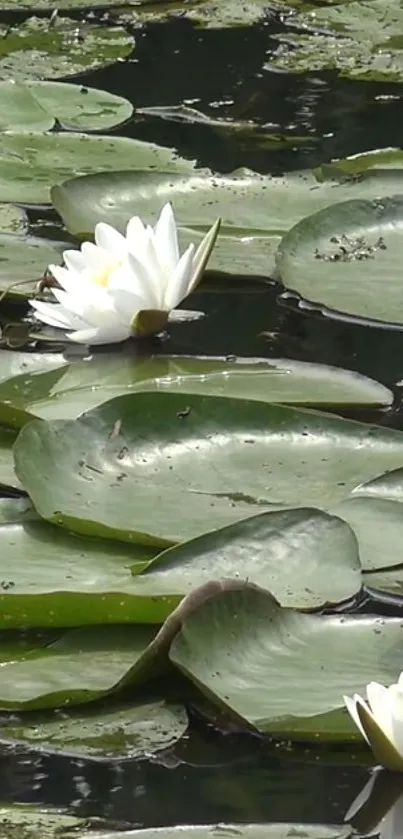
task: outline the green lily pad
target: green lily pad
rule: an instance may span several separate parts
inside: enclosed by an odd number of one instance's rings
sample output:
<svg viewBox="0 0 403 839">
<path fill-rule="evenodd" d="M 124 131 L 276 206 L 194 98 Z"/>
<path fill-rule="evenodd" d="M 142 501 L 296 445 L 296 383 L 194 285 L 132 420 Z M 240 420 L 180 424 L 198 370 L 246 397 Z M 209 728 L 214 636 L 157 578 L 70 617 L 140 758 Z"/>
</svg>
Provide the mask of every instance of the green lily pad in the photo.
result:
<svg viewBox="0 0 403 839">
<path fill-rule="evenodd" d="M 161 169 L 165 171 L 192 171 L 193 164 L 176 156 L 172 150 L 154 144 L 116 136 L 88 135 L 77 133 L 4 132 L 0 137 L 0 201 L 47 204 L 50 200 L 49 191 L 52 186 L 73 175 L 83 175 L 94 171 L 113 170 L 115 166 L 124 164 L 141 169 Z"/>
<path fill-rule="evenodd" d="M 361 586 L 361 570 L 355 538 L 349 527 L 339 519 L 316 510 L 300 508 L 261 514 L 202 536 L 165 551 L 152 561 L 135 579 L 136 593 L 156 597 L 178 593 L 186 594 L 208 580 L 242 577 L 271 591 L 282 605 L 303 608 L 316 608 L 347 599 L 357 593 Z"/>
<path fill-rule="evenodd" d="M 385 499 L 389 499 L 395 501 L 403 501 L 403 468 L 397 468 L 388 471 L 384 474 L 379 475 L 368 481 L 354 488 L 353 493 L 354 496 L 373 497 Z"/>
<path fill-rule="evenodd" d="M 82 85 L 67 84 L 58 82 L 38 81 L 15 82 L 14 80 L 0 81 L 0 130 L 33 131 L 46 131 L 54 127 L 56 122 L 66 128 L 78 130 L 99 130 L 111 128 L 129 118 L 133 109 L 131 103 L 123 98 L 104 91 L 86 87 Z"/>
<path fill-rule="evenodd" d="M 122 26 L 106 27 L 85 23 L 79 23 L 75 20 L 57 15 L 51 25 L 48 18 L 31 17 L 24 21 L 10 26 L 6 24 L 0 25 L 0 67 L 4 78 L 12 78 L 17 81 L 71 76 L 108 65 L 129 55 L 134 47 L 134 40 Z"/>
<path fill-rule="evenodd" d="M 133 24 L 157 22 L 162 22 L 169 19 L 179 12 L 181 16 L 204 28 L 215 29 L 239 27 L 245 27 L 256 23 L 267 16 L 267 0 L 246 0 L 241 4 L 235 0 L 192 0 L 184 2 L 158 2 L 147 0 L 143 3 L 130 8 L 125 7 L 131 4 L 124 4 L 124 14 L 118 13 L 119 21 Z"/>
<path fill-rule="evenodd" d="M 183 706 L 167 704 L 163 701 L 149 701 L 142 704 L 134 704 L 119 706 L 106 706 L 102 708 L 85 708 L 68 712 L 55 712 L 51 715 L 35 714 L 18 719 L 2 720 L 0 742 L 4 744 L 23 745 L 48 753 L 57 753 L 75 757 L 107 760 L 116 759 L 137 759 L 154 754 L 163 749 L 170 747 L 180 739 L 185 732 L 188 724 L 187 714 Z"/>
<path fill-rule="evenodd" d="M 313 825 L 307 824 L 285 823 L 250 824 L 244 823 L 235 824 L 223 823 L 219 825 L 183 825 L 128 831 L 100 832 L 93 839 L 220 839 L 224 836 L 237 836 L 241 839 L 290 839 L 294 836 L 303 839 L 348 839 L 352 834 L 352 829 L 348 826 Z M 79 833 L 75 839 L 88 839 L 88 834 Z"/>
<path fill-rule="evenodd" d="M 354 495 L 344 501 L 335 508 L 334 512 L 348 523 L 357 537 L 361 564 L 364 573 L 363 582 L 370 587 L 395 593 L 398 589 L 403 590 L 403 567 L 401 546 L 403 541 L 403 507 L 401 503 L 387 499 L 372 497 L 356 497 Z"/>
<path fill-rule="evenodd" d="M 8 298 L 26 298 L 33 295 L 39 281 L 43 276 L 48 264 L 61 261 L 61 254 L 68 245 L 64 242 L 57 242 L 29 235 L 10 234 L 0 233 L 0 294 L 6 292 Z"/>
<path fill-rule="evenodd" d="M 16 377 L 22 374 L 35 374 L 53 369 L 57 367 L 61 367 L 66 361 L 63 355 L 59 353 L 21 352 L 2 349 L 0 355 L 0 382 Z"/>
<path fill-rule="evenodd" d="M 400 81 L 403 77 L 403 12 L 399 0 L 362 0 L 321 8 L 290 18 L 291 27 L 307 30 L 311 29 L 311 33 L 295 33 L 277 36 L 281 46 L 269 62 L 268 67 L 275 67 L 295 72 L 337 69 L 343 77 L 365 80 L 390 81 Z"/>
<path fill-rule="evenodd" d="M 0 827 L 2 839 L 70 839 L 77 834 L 78 828 L 85 827 L 85 820 L 52 809 L 36 807 L 32 805 L 20 804 L 13 804 L 0 806 Z"/>
<path fill-rule="evenodd" d="M 222 359 L 158 355 L 151 358 L 114 356 L 97 354 L 87 360 L 67 362 L 60 354 L 48 355 L 8 352 L 4 350 L 0 356 L 0 422 L 7 426 L 19 428 L 34 416 L 49 419 L 71 419 L 113 397 L 137 391 L 150 391 L 188 393 L 244 398 L 267 402 L 322 406 L 347 406 L 368 405 L 376 407 L 390 405 L 394 395 L 382 385 L 358 374 L 338 368 L 284 359 L 236 359 L 233 363 Z"/>
<path fill-rule="evenodd" d="M 3 234 L 22 234 L 27 232 L 28 228 L 28 219 L 25 211 L 20 207 L 10 204 L 0 204 L 0 232 Z"/>
<path fill-rule="evenodd" d="M 15 470 L 41 516 L 55 523 L 81 533 L 165 546 L 197 536 L 276 506 L 333 506 L 358 484 L 403 462 L 403 433 L 380 427 L 372 427 L 325 414 L 249 400 L 163 393 L 138 393 L 112 399 L 73 421 L 32 421 L 22 429 L 14 446 Z"/>
<path fill-rule="evenodd" d="M 20 483 L 15 473 L 12 449 L 13 444 L 16 438 L 16 434 L 13 430 L 0 427 L 0 483 L 3 484 L 9 485 L 16 488 L 20 487 Z"/>
<path fill-rule="evenodd" d="M 136 545 L 128 546 L 103 540 L 88 539 L 65 532 L 40 520 L 27 498 L 0 499 L 0 581 L 0 601 L 1 605 L 0 628 L 38 627 L 45 626 L 51 627 L 114 623 L 155 623 L 163 621 L 180 600 L 180 595 L 173 590 L 173 596 L 157 599 L 137 588 L 135 575 L 146 566 L 156 552 Z M 58 558 L 55 563 L 55 548 Z"/>
<path fill-rule="evenodd" d="M 343 706 L 343 694 L 362 693 L 371 679 L 388 684 L 395 679 L 400 666 L 402 628 L 400 619 L 365 616 L 322 616 L 305 614 L 281 608 L 269 592 L 245 587 L 241 590 L 218 594 L 209 599 L 186 618 L 170 649 L 170 660 L 202 690 L 221 705 L 260 730 L 284 738 L 311 740 L 353 740 L 361 737 Z"/>
<path fill-rule="evenodd" d="M 11 661 L 2 664 L 2 679 L 0 689 L 0 709 L 13 710 L 32 710 L 85 704 L 108 695 L 118 690 L 121 683 L 143 681 L 146 674 L 143 664 L 143 655 L 155 635 L 153 627 L 115 627 L 74 630 L 55 642 Z"/>
<path fill-rule="evenodd" d="M 277 264 L 284 284 L 315 304 L 319 303 L 328 310 L 334 310 L 361 318 L 403 326 L 401 263 L 403 252 L 403 194 L 371 201 L 355 200 L 334 205 L 302 220 L 285 235 L 278 249 Z"/>
<path fill-rule="evenodd" d="M 206 230 L 219 215 L 223 220 L 220 235 L 231 236 L 245 244 L 245 239 L 253 237 L 249 246 L 252 266 L 251 273 L 262 268 L 262 237 L 280 235 L 302 218 L 332 204 L 354 198 L 377 198 L 397 192 L 401 183 L 403 193 L 403 169 L 388 169 L 372 168 L 353 179 L 348 177 L 341 167 L 322 168 L 290 173 L 282 177 L 256 174 L 247 170 L 239 170 L 230 175 L 220 176 L 205 172 L 195 172 L 167 174 L 161 171 L 155 172 L 128 171 L 103 172 L 69 180 L 51 189 L 51 200 L 71 234 L 88 237 L 98 221 L 106 221 L 123 231 L 130 216 L 137 214 L 147 222 L 154 222 L 163 201 L 172 201 L 178 224 L 185 228 Z M 220 269 L 233 273 L 239 270 L 239 245 L 233 257 L 227 243 L 228 252 L 220 257 Z M 266 276 L 271 273 L 270 244 L 268 243 Z M 354 168 L 360 172 L 360 162 L 357 158 Z"/>
</svg>

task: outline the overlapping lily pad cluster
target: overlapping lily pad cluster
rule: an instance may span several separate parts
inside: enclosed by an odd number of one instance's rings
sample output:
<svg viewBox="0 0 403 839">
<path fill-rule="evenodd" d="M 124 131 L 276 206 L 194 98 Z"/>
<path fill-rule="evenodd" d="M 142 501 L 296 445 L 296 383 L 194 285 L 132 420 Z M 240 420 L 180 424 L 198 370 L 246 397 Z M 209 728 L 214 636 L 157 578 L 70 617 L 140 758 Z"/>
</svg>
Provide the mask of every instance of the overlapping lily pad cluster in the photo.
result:
<svg viewBox="0 0 403 839">
<path fill-rule="evenodd" d="M 357 742 L 359 736 L 343 706 L 343 695 L 362 693 L 368 682 L 394 683 L 401 669 L 402 621 L 352 613 L 363 593 L 395 595 L 399 605 L 403 584 L 403 432 L 341 418 L 334 412 L 363 406 L 388 411 L 394 395 L 381 384 L 345 370 L 283 359 L 234 359 L 98 353 L 78 361 L 56 352 L 34 352 L 37 340 L 56 337 L 40 331 L 26 310 L 29 352 L 0 351 L 0 708 L 14 713 L 2 719 L 2 740 L 94 758 L 131 757 L 172 746 L 187 728 L 187 714 L 181 703 L 169 701 L 166 672 L 184 675 L 196 699 L 203 697 L 241 725 L 282 739 Z M 110 224 L 122 233 L 133 215 L 154 226 L 163 204 L 174 206 L 181 250 L 200 243 L 218 216 L 223 225 L 209 264 L 219 282 L 223 275 L 277 282 L 285 305 L 291 289 L 306 308 L 316 308 L 331 316 L 402 328 L 401 271 L 403 200 L 402 152 L 389 150 L 276 177 L 243 170 L 221 176 L 152 143 L 99 133 L 130 118 L 133 106 L 125 100 L 85 86 L 33 80 L 0 83 L 0 258 L 0 290 L 21 302 L 37 295 L 37 311 L 55 312 L 46 291 L 38 295 L 37 284 L 48 264 L 60 264 L 62 252 Z M 33 236 L 21 204 L 52 204 L 64 225 L 64 242 Z M 261 16 L 263 3 L 245 4 Z M 135 7 L 132 15 L 159 12 Z"/>
</svg>

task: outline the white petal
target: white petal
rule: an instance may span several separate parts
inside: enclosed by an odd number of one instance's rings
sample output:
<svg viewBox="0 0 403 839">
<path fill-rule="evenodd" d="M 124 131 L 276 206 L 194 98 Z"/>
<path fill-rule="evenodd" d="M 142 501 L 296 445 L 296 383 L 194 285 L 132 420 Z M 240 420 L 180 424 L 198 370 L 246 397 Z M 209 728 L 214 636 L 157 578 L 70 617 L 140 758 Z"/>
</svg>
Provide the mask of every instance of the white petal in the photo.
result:
<svg viewBox="0 0 403 839">
<path fill-rule="evenodd" d="M 403 758 L 403 691 L 395 684 L 390 686 L 388 692 L 391 705 L 392 729 L 391 739 L 396 749 Z"/>
<path fill-rule="evenodd" d="M 63 251 L 63 257 L 66 267 L 69 271 L 81 273 L 86 267 L 85 259 L 80 250 L 70 250 Z"/>
<path fill-rule="evenodd" d="M 140 298 L 142 298 L 146 308 L 148 307 L 148 298 L 144 297 L 144 284 L 141 280 L 139 274 L 134 271 L 131 263 L 128 257 L 124 263 L 113 271 L 109 277 L 108 288 L 108 292 L 112 293 L 113 291 L 121 289 L 136 295 Z M 147 283 L 146 292 L 148 287 L 148 281 Z"/>
<path fill-rule="evenodd" d="M 104 288 L 93 287 L 83 284 L 79 292 L 69 294 L 57 288 L 53 288 L 52 292 L 56 298 L 69 312 L 83 320 L 86 325 L 98 326 L 114 317 L 114 309 L 113 300 Z M 72 328 L 78 328 L 74 324 Z"/>
<path fill-rule="evenodd" d="M 112 253 L 126 253 L 126 240 L 124 236 L 112 226 L 103 222 L 95 224 L 94 236 L 96 245 Z"/>
<path fill-rule="evenodd" d="M 93 272 L 98 272 L 104 270 L 106 265 L 108 265 L 110 261 L 110 255 L 105 250 L 90 242 L 84 242 L 81 247 L 81 251 L 85 261 L 86 268 Z"/>
<path fill-rule="evenodd" d="M 46 303 L 41 301 L 31 300 L 31 304 L 35 311 L 36 317 L 51 326 L 63 329 L 80 329 L 87 326 L 87 322 L 73 314 L 70 310 L 62 305 Z"/>
<path fill-rule="evenodd" d="M 127 248 L 134 253 L 139 249 L 145 248 L 147 243 L 147 237 L 145 228 L 143 223 L 139 217 L 133 216 L 129 221 L 127 225 L 126 232 Z"/>
<path fill-rule="evenodd" d="M 366 704 L 358 694 L 355 694 L 352 698 L 348 696 L 343 696 L 344 701 L 347 709 L 356 726 L 359 730 L 363 737 L 369 746 L 369 741 L 366 734 L 358 715 L 356 706 L 358 702 L 364 705 Z"/>
<path fill-rule="evenodd" d="M 378 772 L 376 771 L 371 776 L 369 780 L 365 785 L 349 807 L 344 817 L 343 821 L 348 822 L 360 811 L 370 798 L 374 785 L 376 781 Z"/>
<path fill-rule="evenodd" d="M 161 274 L 160 268 L 157 261 L 153 244 L 150 238 L 147 243 L 147 249 L 144 251 L 130 252 L 128 255 L 129 264 L 137 279 L 137 288 L 141 290 L 142 295 L 147 304 L 144 308 L 155 309 L 159 310 L 163 308 L 162 303 L 165 285 L 165 281 Z"/>
<path fill-rule="evenodd" d="M 179 252 L 177 230 L 176 224 L 171 204 L 167 203 L 162 209 L 158 220 L 154 229 L 154 241 L 160 263 L 170 274 L 174 271 L 179 260 Z"/>
<path fill-rule="evenodd" d="M 192 265 L 194 253 L 194 246 L 192 243 L 181 257 L 173 273 L 170 278 L 165 294 L 163 307 L 168 310 L 174 309 L 184 298 L 188 296 L 192 273 Z"/>
<path fill-rule="evenodd" d="M 68 292 L 76 292 L 81 288 L 82 278 L 80 274 L 74 271 L 55 265 L 49 265 L 48 269 L 63 289 Z"/>
<path fill-rule="evenodd" d="M 221 223 L 221 219 L 217 219 L 216 221 L 204 237 L 197 249 L 194 256 L 193 263 L 192 278 L 189 293 L 195 289 L 199 282 L 202 274 L 206 266 L 216 241 L 219 231 Z"/>
<path fill-rule="evenodd" d="M 127 323 L 129 327 L 132 320 L 139 311 L 144 310 L 144 302 L 143 298 L 129 291 L 120 288 L 110 292 L 110 297 L 112 298 L 117 317 L 118 320 L 125 324 Z"/>
<path fill-rule="evenodd" d="M 68 335 L 68 338 L 74 342 L 92 345 L 98 345 L 116 343 L 126 340 L 130 335 L 130 329 L 117 325 L 113 328 L 94 328 L 79 330 Z"/>
<path fill-rule="evenodd" d="M 368 702 L 373 716 L 378 725 L 389 740 L 393 741 L 392 708 L 393 698 L 388 688 L 376 682 L 372 682 L 368 684 L 366 689 Z"/>
</svg>

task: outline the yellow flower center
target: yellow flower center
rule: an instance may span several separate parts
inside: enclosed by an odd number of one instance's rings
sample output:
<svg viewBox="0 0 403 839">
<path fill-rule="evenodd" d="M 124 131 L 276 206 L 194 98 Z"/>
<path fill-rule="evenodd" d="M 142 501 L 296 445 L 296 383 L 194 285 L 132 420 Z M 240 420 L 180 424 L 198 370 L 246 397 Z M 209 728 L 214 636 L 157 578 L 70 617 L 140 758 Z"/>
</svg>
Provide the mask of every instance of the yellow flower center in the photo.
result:
<svg viewBox="0 0 403 839">
<path fill-rule="evenodd" d="M 112 260 L 105 264 L 103 268 L 97 272 L 91 275 L 90 279 L 95 285 L 103 287 L 108 289 L 110 278 L 113 272 L 122 265 L 122 259 L 115 259 L 117 260 Z"/>
</svg>

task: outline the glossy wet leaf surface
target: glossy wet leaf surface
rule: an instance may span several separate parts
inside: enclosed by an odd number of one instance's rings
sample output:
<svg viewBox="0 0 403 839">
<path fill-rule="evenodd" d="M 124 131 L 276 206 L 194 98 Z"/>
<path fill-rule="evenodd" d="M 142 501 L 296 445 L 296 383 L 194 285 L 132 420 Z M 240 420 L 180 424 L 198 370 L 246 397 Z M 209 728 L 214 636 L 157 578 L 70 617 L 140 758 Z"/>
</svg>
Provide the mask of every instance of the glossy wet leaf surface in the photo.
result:
<svg viewBox="0 0 403 839">
<path fill-rule="evenodd" d="M 109 170 L 124 164 L 141 169 L 154 168 L 168 170 L 191 170 L 191 164 L 177 157 L 172 150 L 152 144 L 117 136 L 90 135 L 71 133 L 8 132 L 0 135 L 0 200 L 45 204 L 50 201 L 49 191 L 52 186 L 75 174 L 80 175 L 95 171 Z"/>
<path fill-rule="evenodd" d="M 180 592 L 186 594 L 210 579 L 243 578 L 270 590 L 283 606 L 303 608 L 315 608 L 347 599 L 359 591 L 361 584 L 361 569 L 355 537 L 345 522 L 316 510 L 303 508 L 261 514 L 167 550 L 154 560 L 135 580 L 137 593 L 158 596 Z"/>
<path fill-rule="evenodd" d="M 110 694 L 119 689 L 122 680 L 128 680 L 134 685 L 138 679 L 143 680 L 148 671 L 142 665 L 143 654 L 156 631 L 151 627 L 108 627 L 71 631 L 59 640 L 26 655 L 22 652 L 19 659 L 3 662 L 0 692 L 0 710 L 27 710 L 65 707 L 70 704 L 79 705 L 94 701 Z"/>
<path fill-rule="evenodd" d="M 370 201 L 354 200 L 334 205 L 302 220 L 284 236 L 278 250 L 277 265 L 285 285 L 297 291 L 306 299 L 327 308 L 366 319 L 402 324 L 401 302 L 401 261 L 403 250 L 403 194 Z"/>
<path fill-rule="evenodd" d="M 287 407 L 231 398 L 155 393 L 139 393 L 113 399 L 74 421 L 34 421 L 23 428 L 14 447 L 16 473 L 31 496 L 40 515 L 48 520 L 82 533 L 164 546 L 187 539 L 275 506 L 332 506 L 358 484 L 403 462 L 403 435 L 396 431 L 372 427 L 328 415 Z M 181 515 L 185 504 L 186 518 Z"/>
<path fill-rule="evenodd" d="M 354 373 L 326 366 L 282 359 L 236 359 L 229 361 L 222 359 L 156 355 L 152 358 L 99 354 L 83 361 L 69 361 L 60 354 L 28 354 L 3 351 L 0 357 L 0 423 L 20 428 L 32 415 L 47 419 L 75 418 L 81 413 L 115 396 L 142 391 L 189 393 L 244 398 L 260 401 L 319 406 L 340 405 L 346 406 L 357 405 L 379 406 L 391 404 L 393 397 L 390 391 L 378 383 Z"/>
<path fill-rule="evenodd" d="M 56 809 L 16 803 L 16 804 L 4 805 L 0 807 L 0 827 L 3 839 L 70 839 L 81 825 L 84 829 L 85 821 Z"/>
<path fill-rule="evenodd" d="M 178 667 L 209 695 L 260 730 L 282 737 L 297 739 L 349 740 L 360 737 L 342 705 L 342 694 L 361 693 L 371 679 L 387 685 L 394 679 L 399 666 L 403 629 L 400 619 L 368 616 L 321 616 L 304 614 L 281 608 L 271 596 L 262 591 L 245 588 L 241 591 L 221 593 L 204 603 L 188 617 L 171 645 L 170 658 Z"/>
<path fill-rule="evenodd" d="M 349 826 L 311 825 L 307 824 L 285 823 L 249 824 L 243 823 L 241 824 L 202 825 L 182 825 L 132 831 L 102 832 L 97 834 L 93 839 L 147 839 L 219 839 L 224 835 L 238 836 L 242 839 L 288 839 L 293 836 L 298 836 L 302 839 L 346 839 L 352 834 Z M 83 833 L 79 833 L 76 839 L 87 839 Z"/>
<path fill-rule="evenodd" d="M 76 235 L 88 235 L 98 221 L 108 221 L 123 232 L 130 216 L 138 213 L 144 221 L 154 223 L 160 209 L 161 195 L 172 202 L 178 224 L 185 227 L 207 229 L 219 215 L 222 219 L 221 234 L 230 235 L 241 241 L 251 236 L 256 240 L 249 245 L 253 260 L 261 263 L 261 235 L 276 236 L 287 230 L 303 217 L 332 204 L 354 198 L 374 198 L 397 193 L 401 184 L 403 194 L 403 171 L 371 169 L 358 178 L 350 179 L 336 166 L 329 170 L 325 167 L 289 173 L 283 177 L 257 174 L 246 170 L 240 170 L 230 175 L 216 175 L 199 173 L 166 175 L 160 172 L 117 172 L 96 174 L 90 177 L 70 180 L 52 189 L 52 201 L 70 232 Z M 228 250 L 228 264 L 221 256 L 219 269 L 234 273 L 237 263 Z M 360 158 L 355 161 L 355 171 L 360 171 Z M 268 259 L 267 275 L 273 267 Z M 258 255 L 253 257 L 255 247 Z"/>
</svg>

